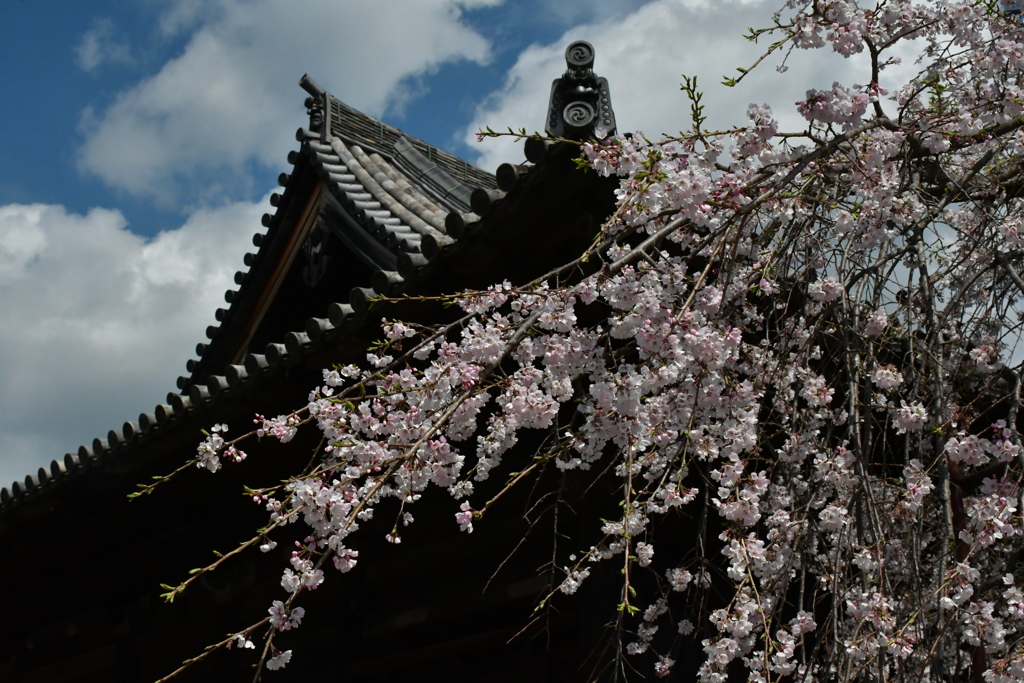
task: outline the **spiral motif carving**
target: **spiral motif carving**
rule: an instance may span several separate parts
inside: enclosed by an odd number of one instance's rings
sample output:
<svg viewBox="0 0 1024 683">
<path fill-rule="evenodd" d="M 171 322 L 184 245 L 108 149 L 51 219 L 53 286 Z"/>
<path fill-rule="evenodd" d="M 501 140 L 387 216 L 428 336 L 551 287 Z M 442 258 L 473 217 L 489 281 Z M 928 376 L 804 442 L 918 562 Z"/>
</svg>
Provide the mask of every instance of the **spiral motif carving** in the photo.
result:
<svg viewBox="0 0 1024 683">
<path fill-rule="evenodd" d="M 575 70 L 582 70 L 593 68 L 595 52 L 593 46 L 589 43 L 585 41 L 576 41 L 568 46 L 565 55 L 566 61 L 568 68 Z"/>
<path fill-rule="evenodd" d="M 585 101 L 575 101 L 567 105 L 563 111 L 563 119 L 568 127 L 575 129 L 581 129 L 586 127 L 593 123 L 596 118 L 596 111 L 592 105 Z"/>
</svg>

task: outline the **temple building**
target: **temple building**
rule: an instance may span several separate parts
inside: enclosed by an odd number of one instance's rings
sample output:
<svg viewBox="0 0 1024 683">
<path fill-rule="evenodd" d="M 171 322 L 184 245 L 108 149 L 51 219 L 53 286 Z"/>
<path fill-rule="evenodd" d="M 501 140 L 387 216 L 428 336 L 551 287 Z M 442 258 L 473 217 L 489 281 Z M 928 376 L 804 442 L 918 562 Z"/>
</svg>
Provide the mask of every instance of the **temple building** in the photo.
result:
<svg viewBox="0 0 1024 683">
<path fill-rule="evenodd" d="M 302 405 L 326 366 L 363 360 L 384 316 L 430 324 L 453 314 L 439 305 L 411 302 L 373 306 L 376 296 L 448 294 L 505 280 L 521 284 L 580 254 L 615 207 L 615 181 L 577 169 L 578 146 L 528 139 L 522 164 L 504 164 L 492 174 L 354 109 L 303 76 L 308 114 L 264 218 L 222 307 L 168 399 L 0 491 L 0 579 L 8 614 L 0 626 L 0 682 L 152 681 L 168 674 L 209 645 L 265 617 L 271 601 L 283 598 L 279 578 L 302 525 L 286 528 L 274 552 L 246 551 L 195 582 L 171 604 L 160 600 L 161 584 L 177 584 L 266 525 L 267 512 L 241 495 L 244 486 L 271 486 L 303 467 L 318 444 L 316 429 L 306 429 L 287 447 L 267 439 L 247 447 L 248 460 L 213 475 L 192 467 L 150 495 L 128 500 L 139 484 L 176 470 L 194 456 L 203 430 L 222 422 L 241 433 L 258 413 L 275 416 Z M 587 681 L 603 622 L 584 593 L 571 612 L 533 614 L 537 599 L 550 585 L 551 539 L 533 531 L 526 492 L 506 501 L 504 512 L 486 517 L 487 533 L 459 534 L 451 498 L 421 503 L 400 547 L 384 541 L 394 519 L 377 519 L 352 538 L 363 560 L 350 574 L 331 574 L 320 590 L 298 596 L 308 615 L 298 632 L 282 634 L 277 644 L 296 651 L 286 670 L 266 673 L 273 681 L 318 676 L 350 681 Z M 594 75 L 592 46 L 580 41 L 566 51 L 567 71 L 553 82 L 545 128 L 549 136 L 581 140 L 615 134 L 608 82 Z M 237 649 L 215 653 L 179 676 L 184 681 L 251 680 L 255 654 Z M 517 540 L 536 536 L 515 554 Z"/>
</svg>

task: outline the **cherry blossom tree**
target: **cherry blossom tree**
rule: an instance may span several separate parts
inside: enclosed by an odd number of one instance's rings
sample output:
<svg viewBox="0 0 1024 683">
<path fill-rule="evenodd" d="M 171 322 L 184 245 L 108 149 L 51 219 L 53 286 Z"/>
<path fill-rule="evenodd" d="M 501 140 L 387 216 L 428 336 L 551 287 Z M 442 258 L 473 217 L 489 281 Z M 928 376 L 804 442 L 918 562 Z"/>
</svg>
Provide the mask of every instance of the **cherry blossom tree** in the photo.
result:
<svg viewBox="0 0 1024 683">
<path fill-rule="evenodd" d="M 685 80 L 694 119 L 686 133 L 657 142 L 636 134 L 578 144 L 583 171 L 620 178 L 617 208 L 584 254 L 532 282 L 452 295 L 463 316 L 439 328 L 389 320 L 365 364 L 326 369 L 307 406 L 273 419 L 258 416 L 258 430 L 229 441 L 222 425 L 212 430 L 193 463 L 211 471 L 242 459 L 245 438 L 291 439 L 298 430 L 320 430 L 324 445 L 314 463 L 280 487 L 252 492 L 269 513 L 269 527 L 246 545 L 271 550 L 279 526 L 307 524 L 309 536 L 283 571 L 281 600 L 268 607 L 268 617 L 216 645 L 253 648 L 261 671 L 286 666 L 293 653 L 276 647 L 275 634 L 300 627 L 305 612 L 293 602 L 325 580 L 340 581 L 361 559 L 347 544 L 376 506 L 397 498 L 406 524 L 421 496 L 451 497 L 453 522 L 466 533 L 484 533 L 504 491 L 551 471 L 609 481 L 618 518 L 586 520 L 602 540 L 585 547 L 563 549 L 542 605 L 571 597 L 593 572 L 612 565 L 621 588 L 609 608 L 609 663 L 594 678 L 670 676 L 681 651 L 699 654 L 699 681 L 1024 681 L 1024 542 L 1020 503 L 1024 458 L 1018 431 L 1022 364 L 1019 342 L 1024 301 L 1024 37 L 1017 0 L 787 0 L 772 26 L 752 33 L 775 42 L 732 85 L 770 63 L 814 57 L 816 49 L 867 57 L 861 81 L 810 92 L 794 106 L 806 123 L 801 130 L 782 132 L 769 106 L 750 105 L 745 128 L 708 131 L 695 81 Z M 912 40 L 914 76 L 890 92 L 879 85 Z M 490 476 L 508 480 L 499 494 L 481 498 L 477 490 Z M 539 449 L 520 448 L 527 434 L 541 434 Z"/>
</svg>

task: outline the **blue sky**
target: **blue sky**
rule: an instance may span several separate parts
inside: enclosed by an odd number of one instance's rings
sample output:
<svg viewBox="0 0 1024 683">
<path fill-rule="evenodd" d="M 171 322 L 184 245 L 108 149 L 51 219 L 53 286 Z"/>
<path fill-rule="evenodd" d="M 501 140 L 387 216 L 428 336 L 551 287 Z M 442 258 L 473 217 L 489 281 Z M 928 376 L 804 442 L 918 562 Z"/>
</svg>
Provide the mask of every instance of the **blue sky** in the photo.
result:
<svg viewBox="0 0 1024 683">
<path fill-rule="evenodd" d="M 597 50 L 596 71 L 609 79 L 619 126 L 656 136 L 686 127 L 689 107 L 679 91 L 680 73 L 700 75 L 714 125 L 743 125 L 747 102 L 771 103 L 787 129 L 800 126 L 792 104 L 809 88 L 857 82 L 864 66 L 832 55 L 798 55 L 785 75 L 768 68 L 733 91 L 716 86 L 722 75 L 754 61 L 758 47 L 739 38 L 747 26 L 767 24 L 775 3 L 770 0 L 316 0 L 117 0 L 71 3 L 62 0 L 6 0 L 0 8 L 0 200 L 0 486 L 21 477 L 160 403 L 193 352 L 241 261 L 294 141 L 293 131 L 306 122 L 298 80 L 306 72 L 340 99 L 409 133 L 493 170 L 499 162 L 521 160 L 521 147 L 505 140 L 476 144 L 473 133 L 481 126 L 540 128 L 551 81 L 564 70 L 563 48 L 574 39 L 590 40 Z"/>
</svg>

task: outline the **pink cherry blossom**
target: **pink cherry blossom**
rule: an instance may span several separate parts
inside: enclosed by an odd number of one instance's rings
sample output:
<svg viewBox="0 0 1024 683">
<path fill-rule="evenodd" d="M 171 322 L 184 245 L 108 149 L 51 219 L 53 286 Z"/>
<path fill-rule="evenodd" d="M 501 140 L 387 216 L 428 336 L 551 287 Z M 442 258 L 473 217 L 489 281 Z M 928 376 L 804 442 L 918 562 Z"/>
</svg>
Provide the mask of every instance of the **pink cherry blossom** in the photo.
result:
<svg viewBox="0 0 1024 683">
<path fill-rule="evenodd" d="M 601 664 L 632 671 L 631 656 L 646 657 L 656 676 L 678 675 L 682 663 L 703 683 L 731 680 L 984 680 L 988 683 L 1024 683 L 1024 599 L 1013 578 L 1021 544 L 1020 321 L 1024 315 L 1024 170 L 1024 34 L 1017 1 L 786 0 L 771 26 L 755 35 L 780 70 L 794 60 L 817 60 L 822 49 L 848 58 L 858 81 L 814 89 L 787 112 L 752 103 L 735 128 L 687 130 L 662 141 L 636 133 L 579 143 L 579 163 L 614 185 L 615 211 L 594 231 L 588 251 L 556 270 L 443 296 L 465 315 L 447 327 L 396 319 L 385 306 L 377 344 L 350 364 L 322 371 L 322 382 L 294 412 L 271 419 L 257 414 L 253 432 L 227 441 L 221 424 L 206 435 L 190 464 L 213 473 L 245 458 L 241 440 L 270 436 L 285 448 L 302 429 L 325 443 L 308 467 L 273 489 L 246 492 L 270 518 L 250 543 L 269 553 L 281 526 L 301 524 L 266 631 L 266 667 L 282 668 L 292 654 L 272 647 L 279 632 L 297 628 L 305 613 L 291 602 L 320 586 L 331 563 L 344 583 L 363 568 L 351 537 L 370 527 L 396 545 L 422 499 L 447 507 L 462 532 L 496 533 L 491 516 L 511 514 L 502 488 L 560 486 L 535 492 L 554 517 L 580 525 L 579 537 L 549 527 L 548 594 L 538 597 L 539 609 L 571 611 L 582 594 L 611 585 L 607 616 L 613 643 L 593 648 L 627 660 Z M 603 510 L 601 519 L 576 514 L 574 492 L 616 492 L 579 509 Z M 701 104 L 689 80 L 684 88 L 699 122 Z M 410 292 L 404 307 L 437 305 Z"/>
</svg>

